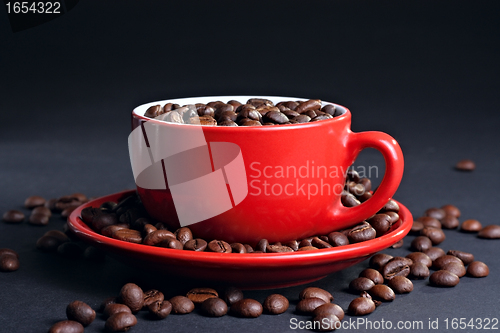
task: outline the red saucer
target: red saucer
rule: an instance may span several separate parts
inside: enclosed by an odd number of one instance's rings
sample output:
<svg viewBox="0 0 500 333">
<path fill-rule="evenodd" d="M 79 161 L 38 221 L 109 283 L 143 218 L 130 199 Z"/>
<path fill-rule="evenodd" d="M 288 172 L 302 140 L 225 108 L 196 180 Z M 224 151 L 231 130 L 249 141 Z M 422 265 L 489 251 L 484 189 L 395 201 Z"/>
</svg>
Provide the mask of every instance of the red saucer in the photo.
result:
<svg viewBox="0 0 500 333">
<path fill-rule="evenodd" d="M 400 209 L 400 220 L 384 235 L 375 239 L 359 243 L 338 247 L 310 251 L 282 253 L 242 254 L 231 253 L 226 254 L 207 252 L 200 252 L 162 248 L 126 242 L 104 236 L 90 229 L 80 218 L 81 210 L 89 206 L 98 207 L 104 202 L 109 201 L 117 202 L 136 191 L 132 190 L 117 193 L 95 199 L 79 207 L 69 216 L 68 221 L 69 228 L 80 238 L 91 245 L 107 251 L 110 255 L 123 262 L 134 266 L 181 277 L 191 278 L 195 276 L 201 277 L 205 280 L 245 288 L 263 289 L 284 287 L 303 284 L 320 279 L 332 273 L 346 268 L 364 260 L 373 254 L 391 246 L 400 240 L 410 231 L 413 221 L 413 217 L 407 208 L 398 202 Z"/>
</svg>

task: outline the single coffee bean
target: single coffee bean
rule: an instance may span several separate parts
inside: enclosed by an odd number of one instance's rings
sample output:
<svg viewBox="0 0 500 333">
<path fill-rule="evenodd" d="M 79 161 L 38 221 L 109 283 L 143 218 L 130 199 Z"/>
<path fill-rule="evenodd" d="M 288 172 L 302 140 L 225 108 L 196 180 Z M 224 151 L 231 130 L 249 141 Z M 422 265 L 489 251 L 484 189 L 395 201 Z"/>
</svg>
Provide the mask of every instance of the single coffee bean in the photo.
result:
<svg viewBox="0 0 500 333">
<path fill-rule="evenodd" d="M 350 244 L 348 239 L 347 236 L 340 232 L 331 232 L 328 236 L 329 243 L 334 247 L 346 245 Z"/>
<path fill-rule="evenodd" d="M 266 252 L 269 253 L 275 253 L 290 252 L 294 252 L 293 249 L 287 246 L 281 245 L 270 245 L 266 248 Z"/>
<path fill-rule="evenodd" d="M 463 232 L 468 232 L 472 233 L 475 232 L 479 232 L 482 228 L 482 226 L 480 222 L 474 219 L 468 219 L 463 222 L 460 230 Z"/>
<path fill-rule="evenodd" d="M 184 227 L 177 229 L 175 233 L 176 237 L 181 243 L 184 246 L 185 243 L 190 240 L 194 238 L 193 237 L 191 230 L 187 227 Z"/>
<path fill-rule="evenodd" d="M 338 317 L 339 320 L 343 320 L 344 316 L 345 315 L 343 310 L 339 305 L 332 303 L 326 303 L 318 307 L 313 311 L 313 315 L 316 316 L 328 314 L 332 314 Z"/>
<path fill-rule="evenodd" d="M 117 298 L 115 297 L 109 297 L 107 298 L 101 302 L 100 306 L 98 311 L 102 313 L 103 313 L 107 305 L 112 304 L 116 304 Z"/>
<path fill-rule="evenodd" d="M 429 227 L 425 227 L 420 231 L 420 235 L 428 237 L 431 241 L 433 245 L 437 245 L 441 243 L 445 240 L 446 237 L 444 233 L 440 228 Z"/>
<path fill-rule="evenodd" d="M 252 299 L 243 299 L 233 304 L 232 304 L 230 309 L 232 314 L 239 317 L 248 318 L 256 318 L 262 314 L 263 310 L 262 304 L 257 301 Z"/>
<path fill-rule="evenodd" d="M 389 201 L 384 205 L 385 206 L 381 209 L 385 211 L 390 211 L 399 212 L 400 208 L 397 202 L 391 199 L 389 199 Z"/>
<path fill-rule="evenodd" d="M 66 242 L 58 246 L 57 250 L 58 254 L 65 258 L 70 259 L 76 259 L 81 258 L 83 254 L 83 250 L 77 243 L 71 242 Z"/>
<path fill-rule="evenodd" d="M 455 168 L 457 170 L 461 171 L 465 171 L 469 172 L 474 170 L 476 167 L 475 163 L 471 160 L 469 159 L 465 159 L 456 163 Z"/>
<path fill-rule="evenodd" d="M 46 252 L 56 252 L 61 243 L 59 240 L 53 237 L 45 235 L 38 239 L 36 243 L 36 248 L 41 251 Z"/>
<path fill-rule="evenodd" d="M 383 277 L 387 280 L 389 280 L 396 276 L 404 276 L 404 277 L 408 276 L 410 271 L 410 267 L 413 263 L 411 259 L 402 257 L 394 257 L 385 264 L 382 270 Z"/>
<path fill-rule="evenodd" d="M 242 120 L 239 124 L 241 126 L 262 126 L 262 125 L 259 121 L 251 120 L 247 118 L 243 119 Z"/>
<path fill-rule="evenodd" d="M 112 238 L 114 238 L 123 241 L 140 244 L 142 243 L 142 237 L 140 232 L 136 230 L 132 229 L 125 228 L 117 230 L 112 234 Z"/>
<path fill-rule="evenodd" d="M 387 214 L 377 214 L 366 221 L 375 229 L 376 233 L 376 237 L 379 237 L 385 234 L 390 228 L 391 227 L 390 218 Z"/>
<path fill-rule="evenodd" d="M 315 330 L 315 331 L 324 332 L 332 331 L 342 326 L 341 325 L 339 318 L 333 314 L 321 314 L 316 316 L 313 319 L 313 326 Z"/>
<path fill-rule="evenodd" d="M 445 215 L 446 217 L 446 213 L 443 209 L 432 207 L 434 208 L 430 208 L 425 211 L 425 216 L 427 216 L 435 218 L 438 220 L 442 219 Z"/>
<path fill-rule="evenodd" d="M 381 284 L 377 285 L 374 285 L 370 290 L 369 288 L 368 292 L 372 297 L 372 298 L 380 301 L 389 302 L 394 300 L 395 298 L 395 294 L 393 290 L 389 287 L 385 285 Z"/>
<path fill-rule="evenodd" d="M 32 215 L 35 214 L 45 215 L 49 217 L 51 217 L 52 213 L 50 209 L 44 206 L 38 206 L 33 209 L 31 213 Z"/>
<path fill-rule="evenodd" d="M 105 328 L 110 331 L 115 332 L 121 332 L 128 331 L 129 329 L 137 324 L 137 318 L 132 314 L 124 312 L 120 312 L 113 315 L 106 320 L 105 324 Z"/>
<path fill-rule="evenodd" d="M 384 214 L 388 215 L 390 217 L 390 221 L 391 225 L 392 225 L 399 221 L 399 214 L 395 212 L 391 211 L 386 211 Z"/>
<path fill-rule="evenodd" d="M 333 118 L 331 115 L 327 114 L 317 114 L 321 111 L 315 111 L 317 115 L 317 116 L 312 118 L 311 121 L 311 122 L 315 122 L 316 121 L 329 119 Z"/>
<path fill-rule="evenodd" d="M 438 270 L 442 270 L 446 264 L 451 263 L 449 262 L 454 262 L 459 264 L 463 264 L 463 262 L 458 258 L 452 255 L 446 255 L 442 256 L 433 261 L 433 268 L 434 268 Z"/>
<path fill-rule="evenodd" d="M 195 306 L 193 302 L 188 298 L 184 296 L 175 296 L 169 300 L 172 306 L 172 313 L 177 314 L 186 314 L 190 313 L 194 310 Z"/>
<path fill-rule="evenodd" d="M 400 276 L 396 276 L 388 282 L 388 287 L 390 287 L 394 292 L 400 294 L 409 293 L 414 290 L 413 289 L 413 284 L 410 280 L 405 277 Z"/>
<path fill-rule="evenodd" d="M 455 217 L 451 215 L 447 215 L 442 219 L 440 221 L 443 229 L 453 229 L 458 228 L 459 224 L 459 220 Z"/>
<path fill-rule="evenodd" d="M 243 244 L 239 243 L 232 243 L 230 244 L 232 251 L 232 253 L 245 253 L 247 252 L 246 248 Z"/>
<path fill-rule="evenodd" d="M 429 267 L 424 264 L 421 262 L 415 262 L 414 264 L 410 266 L 410 274 L 409 276 L 414 279 L 423 279 L 427 278 L 430 274 Z"/>
<path fill-rule="evenodd" d="M 34 213 L 36 214 L 31 214 L 29 218 L 29 223 L 33 225 L 42 226 L 48 225 L 49 221 L 49 216 L 48 216 L 44 214 L 40 214 Z"/>
<path fill-rule="evenodd" d="M 211 317 L 219 317 L 223 316 L 228 312 L 228 308 L 226 303 L 225 301 L 217 297 L 215 298 L 210 298 L 205 300 L 201 305 L 201 309 L 204 314 Z"/>
<path fill-rule="evenodd" d="M 441 222 L 437 219 L 433 217 L 428 216 L 418 217 L 417 221 L 420 221 L 423 225 L 425 227 L 431 227 L 438 228 L 442 228 L 442 226 Z"/>
<path fill-rule="evenodd" d="M 477 277 L 477 278 L 481 277 L 485 277 L 489 275 L 489 270 L 488 266 L 484 263 L 480 261 L 472 261 L 474 262 L 470 263 L 467 269 L 467 274 L 472 277 Z"/>
<path fill-rule="evenodd" d="M 107 305 L 106 305 L 103 311 L 104 314 L 106 318 L 108 318 L 117 313 L 123 312 L 130 313 L 131 315 L 132 312 L 129 307 L 124 304 L 111 303 Z"/>
<path fill-rule="evenodd" d="M 453 273 L 450 272 L 445 270 L 438 270 L 430 275 L 429 280 L 430 284 L 435 286 L 442 287 L 452 287 L 456 286 L 459 282 L 459 277 Z"/>
<path fill-rule="evenodd" d="M 446 255 L 446 254 L 443 249 L 442 249 L 438 247 L 432 247 L 422 252 L 429 256 L 429 258 L 433 261 L 442 256 Z"/>
<path fill-rule="evenodd" d="M 359 277 L 352 280 L 349 285 L 349 289 L 353 291 L 358 293 L 364 291 L 366 291 L 372 288 L 375 284 L 371 279 L 364 277 Z"/>
<path fill-rule="evenodd" d="M 411 228 L 410 232 L 414 234 L 419 234 L 421 230 L 422 230 L 424 226 L 423 223 L 417 220 L 415 220 Z"/>
<path fill-rule="evenodd" d="M 165 318 L 171 313 L 172 309 L 172 304 L 167 300 L 160 301 L 158 300 L 148 305 L 148 309 L 149 313 L 156 319 L 163 319 Z"/>
<path fill-rule="evenodd" d="M 154 118 L 163 113 L 164 112 L 161 106 L 162 105 L 156 105 L 149 107 L 146 111 L 144 115 L 145 117 Z"/>
<path fill-rule="evenodd" d="M 296 251 L 303 251 L 318 250 L 318 248 L 311 246 L 304 246 L 306 247 L 301 247 Z"/>
<path fill-rule="evenodd" d="M 188 241 L 184 244 L 184 250 L 198 251 L 200 252 L 205 251 L 205 250 L 207 247 L 207 243 L 205 240 L 198 238 L 196 239 L 192 239 Z"/>
<path fill-rule="evenodd" d="M 39 196 L 31 196 L 27 198 L 26 197 L 24 204 L 25 207 L 29 209 L 32 209 L 39 206 L 43 206 L 44 205 L 46 201 L 43 197 Z"/>
<path fill-rule="evenodd" d="M 105 213 L 104 212 L 98 209 L 90 207 L 85 207 L 81 212 L 81 218 L 83 222 L 90 226 L 92 226 L 92 222 L 94 218 L 101 214 Z"/>
<path fill-rule="evenodd" d="M 0 255 L 7 254 L 8 254 L 15 256 L 18 260 L 19 258 L 19 256 L 17 252 L 11 249 L 7 248 L 0 248 Z"/>
<path fill-rule="evenodd" d="M 449 204 L 445 205 L 440 208 L 443 209 L 446 213 L 447 215 L 459 218 L 461 214 L 460 210 L 456 206 Z"/>
<path fill-rule="evenodd" d="M 158 230 L 157 229 L 154 225 L 148 223 L 147 225 L 146 223 L 142 229 L 142 234 L 144 237 L 151 233 Z M 137 221 L 143 220 L 141 219 L 143 218 L 136 220 Z M 134 229 L 136 228 L 131 228 Z"/>
<path fill-rule="evenodd" d="M 322 105 L 321 104 L 321 100 L 317 99 L 311 99 L 309 100 L 298 103 L 300 104 L 296 107 L 295 111 L 299 113 L 303 113 L 310 110 L 320 110 Z"/>
<path fill-rule="evenodd" d="M 233 287 L 228 287 L 224 290 L 223 294 L 224 296 L 223 298 L 225 302 L 229 305 L 231 305 L 243 299 L 244 298 L 243 293 L 240 289 Z"/>
<path fill-rule="evenodd" d="M 56 323 L 52 325 L 48 332 L 51 333 L 83 333 L 84 331 L 84 327 L 78 322 L 70 320 L 65 320 Z"/>
<path fill-rule="evenodd" d="M 141 310 L 144 304 L 144 294 L 142 289 L 137 285 L 133 283 L 127 283 L 122 287 L 120 292 L 119 297 L 120 302 L 126 305 L 131 309 L 132 313 L 136 313 Z"/>
<path fill-rule="evenodd" d="M 78 300 L 72 302 L 67 306 L 66 310 L 66 314 L 69 320 L 72 320 L 78 322 L 84 326 L 84 327 L 89 325 L 95 320 L 96 314 L 94 310 L 90 306 L 83 302 Z"/>
<path fill-rule="evenodd" d="M 289 241 L 283 244 L 284 245 L 289 247 L 292 248 L 293 251 L 297 251 L 299 247 L 299 242 L 296 240 L 292 240 L 294 241 Z"/>
<path fill-rule="evenodd" d="M 145 292 L 142 294 L 144 295 L 143 308 L 146 308 L 153 303 L 158 302 L 163 302 L 164 298 L 164 294 L 157 290 L 153 289 Z"/>
<path fill-rule="evenodd" d="M 359 274 L 359 277 L 364 277 L 369 279 L 375 283 L 373 284 L 382 284 L 384 281 L 384 279 L 382 275 L 379 271 L 372 268 L 368 268 L 364 270 Z"/>
<path fill-rule="evenodd" d="M 325 248 L 332 248 L 332 246 L 327 242 L 323 240 L 318 237 L 313 237 L 312 242 L 311 240 L 311 245 L 320 249 Z"/>
<path fill-rule="evenodd" d="M 9 252 L 4 252 L 0 254 L 0 271 L 5 272 L 11 272 L 15 271 L 19 269 L 20 263 L 17 255 L 13 254 Z"/>
<path fill-rule="evenodd" d="M 375 309 L 376 308 L 375 303 L 371 299 L 364 297 L 359 297 L 351 301 L 351 302 L 348 307 L 348 313 L 351 315 L 355 316 L 359 316 L 366 315 L 372 313 Z"/>
<path fill-rule="evenodd" d="M 454 256 L 458 258 L 462 261 L 464 265 L 467 265 L 474 261 L 474 255 L 470 253 L 454 250 L 449 250 L 447 254 L 450 255 Z"/>
<path fill-rule="evenodd" d="M 404 244 L 404 240 L 402 239 L 400 240 L 391 246 L 391 248 L 397 249 L 402 247 Z"/>
<path fill-rule="evenodd" d="M 289 302 L 287 298 L 284 296 L 280 294 L 271 294 L 265 299 L 263 304 L 263 308 L 267 313 L 275 315 L 283 313 L 287 310 L 289 306 Z"/>
<path fill-rule="evenodd" d="M 147 245 L 151 245 L 154 246 L 160 244 L 160 243 L 168 238 L 176 238 L 174 234 L 171 232 L 167 230 L 160 230 L 162 229 L 154 231 L 153 232 L 147 235 L 146 236 L 143 241 L 143 244 Z"/>
<path fill-rule="evenodd" d="M 312 314 L 313 311 L 318 307 L 326 303 L 324 299 L 319 298 L 315 297 L 309 297 L 311 298 L 306 298 L 299 301 L 299 302 L 296 306 L 296 312 L 300 314 Z"/>
<path fill-rule="evenodd" d="M 232 249 L 229 243 L 226 242 L 221 240 L 212 240 L 208 245 L 207 247 L 209 251 L 213 252 L 226 253 L 231 253 L 232 251 Z"/>
<path fill-rule="evenodd" d="M 268 240 L 266 239 L 262 239 L 257 243 L 257 247 L 256 245 L 255 250 L 259 251 L 266 252 L 267 248 L 267 247 L 269 244 Z"/>
<path fill-rule="evenodd" d="M 95 215 L 92 220 L 92 226 L 95 230 L 99 231 L 106 227 L 111 225 L 115 225 L 119 223 L 118 219 L 116 214 L 112 213 L 101 213 L 96 215 Z"/>
<path fill-rule="evenodd" d="M 300 300 L 308 298 L 313 298 L 313 297 L 322 299 L 326 302 L 324 303 L 329 303 L 333 301 L 334 299 L 331 293 L 321 288 L 315 287 L 307 287 L 300 292 L 299 297 Z"/>
<path fill-rule="evenodd" d="M 432 241 L 426 236 L 417 236 L 411 243 L 410 247 L 413 251 L 424 252 L 432 247 Z"/>
<path fill-rule="evenodd" d="M 356 243 L 368 240 L 373 239 L 376 237 L 376 231 L 369 223 L 365 222 L 352 228 L 349 232 L 347 236 L 349 240 L 350 243 Z"/>
<path fill-rule="evenodd" d="M 500 225 L 488 225 L 481 229 L 478 234 L 478 237 L 486 239 L 499 239 L 500 237 Z"/>
<path fill-rule="evenodd" d="M 393 258 L 393 256 L 387 254 L 379 253 L 372 256 L 369 261 L 369 266 L 374 269 L 379 270 L 383 268 L 387 262 Z"/>
<path fill-rule="evenodd" d="M 112 236 L 117 230 L 124 229 L 128 229 L 128 225 L 124 224 L 117 224 L 115 225 L 111 225 L 103 228 L 100 232 L 103 235 L 107 237 L 112 237 Z"/>
<path fill-rule="evenodd" d="M 430 257 L 424 253 L 422 252 L 413 252 L 409 254 L 405 257 L 410 259 L 414 262 L 412 263 L 417 263 L 419 262 L 423 264 L 428 267 L 431 267 L 432 265 L 432 261 Z"/>
<path fill-rule="evenodd" d="M 346 207 L 353 207 L 358 205 L 362 203 L 352 194 L 347 192 L 344 192 L 341 196 L 341 203 Z"/>
<path fill-rule="evenodd" d="M 459 278 L 464 276 L 466 274 L 466 270 L 464 265 L 462 264 L 464 263 L 450 262 L 446 264 L 445 264 L 442 269 L 453 273 L 459 277 Z"/>
<path fill-rule="evenodd" d="M 214 117 L 214 112 L 215 112 L 214 108 L 211 107 L 201 103 L 199 104 L 195 104 L 197 111 L 199 116 L 204 116 L 206 115 Z"/>
<path fill-rule="evenodd" d="M 206 299 L 211 298 L 218 298 L 218 294 L 216 290 L 211 288 L 194 288 L 189 291 L 186 295 L 195 305 L 198 305 L 204 302 Z"/>
<path fill-rule="evenodd" d="M 18 210 L 9 210 L 3 214 L 3 221 L 7 223 L 20 223 L 24 221 L 25 217 L 24 213 Z"/>
</svg>

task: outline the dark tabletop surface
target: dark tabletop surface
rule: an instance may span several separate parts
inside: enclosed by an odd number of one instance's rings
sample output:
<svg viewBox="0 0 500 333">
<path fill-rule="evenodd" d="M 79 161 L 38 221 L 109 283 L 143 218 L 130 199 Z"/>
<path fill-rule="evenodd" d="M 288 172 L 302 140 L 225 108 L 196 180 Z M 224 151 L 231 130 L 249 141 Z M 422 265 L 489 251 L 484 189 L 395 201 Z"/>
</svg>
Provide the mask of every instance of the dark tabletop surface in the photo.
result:
<svg viewBox="0 0 500 333">
<path fill-rule="evenodd" d="M 78 191 L 94 197 L 134 188 L 127 147 L 131 109 L 145 102 L 177 97 L 248 94 L 319 98 L 348 106 L 353 113 L 353 131 L 379 130 L 391 134 L 401 145 L 405 158 L 405 174 L 395 198 L 407 206 L 416 218 L 428 208 L 453 203 L 463 211 L 460 220 L 474 218 L 486 224 L 498 224 L 499 150 L 500 5 L 498 1 L 376 1 L 319 1 L 313 2 L 283 1 L 183 1 L 110 1 L 81 2 L 61 17 L 30 29 L 13 33 L 5 12 L 0 15 L 1 64 L 0 71 L 0 212 L 21 208 L 26 197 L 36 194 L 50 199 Z M 49 229 L 61 229 L 65 221 L 55 214 L 46 227 L 0 223 L 0 246 L 18 251 L 22 268 L 13 273 L 0 273 L 0 332 L 43 332 L 65 316 L 65 306 L 77 298 L 96 308 L 104 298 L 116 295 L 124 283 L 131 282 L 161 290 L 170 295 L 186 293 L 189 284 L 170 284 L 168 278 L 141 272 L 109 257 L 104 263 L 70 261 L 53 254 L 40 253 L 35 247 L 36 240 Z M 380 307 L 363 319 L 373 321 L 422 321 L 426 331 L 430 321 L 439 320 L 438 331 L 475 331 L 470 328 L 453 330 L 451 325 L 453 318 L 496 320 L 498 330 L 500 260 L 498 254 L 500 240 L 480 240 L 473 235 L 447 229 L 443 250 L 455 249 L 470 252 L 490 266 L 490 276 L 480 279 L 464 277 L 456 287 L 448 289 L 431 287 L 427 281 L 416 281 L 414 291 Z M 292 307 L 280 316 L 263 315 L 256 319 L 239 319 L 228 315 L 217 319 L 204 317 L 196 311 L 188 315 L 171 315 L 163 321 L 151 321 L 142 314 L 132 332 L 192 332 L 197 330 L 224 332 L 291 332 L 291 320 L 309 320 L 293 311 L 303 285 L 278 290 L 246 291 L 245 296 L 261 301 L 275 291 L 289 297 Z M 366 261 L 309 285 L 327 288 L 344 310 L 355 296 L 347 291 L 349 281 L 368 265 Z M 357 165 L 384 165 L 381 155 L 369 149 L 360 154 Z M 473 159 L 478 167 L 471 174 L 453 170 L 454 163 L 465 158 Z M 407 255 L 412 236 L 408 236 L 402 248 L 385 250 L 392 255 Z M 103 332 L 104 321 L 100 316 L 84 331 Z M 350 330 L 367 331 L 363 325 Z M 345 320 L 354 321 L 358 318 L 346 316 Z"/>
</svg>

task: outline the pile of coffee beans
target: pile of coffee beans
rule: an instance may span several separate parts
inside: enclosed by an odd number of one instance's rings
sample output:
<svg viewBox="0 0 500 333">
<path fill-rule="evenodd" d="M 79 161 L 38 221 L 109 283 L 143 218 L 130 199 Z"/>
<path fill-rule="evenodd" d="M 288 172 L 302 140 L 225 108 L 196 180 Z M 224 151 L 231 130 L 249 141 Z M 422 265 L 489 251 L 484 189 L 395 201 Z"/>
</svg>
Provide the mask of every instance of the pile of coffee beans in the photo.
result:
<svg viewBox="0 0 500 333">
<path fill-rule="evenodd" d="M 322 101 L 318 99 L 312 99 L 305 101 L 282 101 L 276 104 L 267 99 L 257 98 L 251 98 L 244 104 L 238 101 L 231 100 L 226 103 L 219 101 L 215 101 L 204 104 L 187 105 L 181 106 L 178 104 L 168 103 L 163 106 L 159 105 L 155 105 L 148 108 L 144 116 L 173 123 L 198 124 L 209 126 L 256 126 L 279 125 L 294 124 L 311 122 L 328 119 L 341 115 L 342 111 L 338 109 L 332 104 L 322 105 Z"/>
</svg>

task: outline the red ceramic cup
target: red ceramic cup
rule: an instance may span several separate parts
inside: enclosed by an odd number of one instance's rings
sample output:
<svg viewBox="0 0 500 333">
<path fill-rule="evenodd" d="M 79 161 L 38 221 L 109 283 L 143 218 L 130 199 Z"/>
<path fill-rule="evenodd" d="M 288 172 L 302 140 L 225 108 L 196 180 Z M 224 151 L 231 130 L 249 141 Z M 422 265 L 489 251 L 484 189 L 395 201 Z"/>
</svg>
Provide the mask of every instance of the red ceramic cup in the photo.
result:
<svg viewBox="0 0 500 333">
<path fill-rule="evenodd" d="M 381 209 L 397 190 L 402 177 L 404 165 L 402 152 L 396 140 L 384 133 L 375 131 L 356 133 L 351 131 L 351 113 L 346 107 L 335 105 L 343 114 L 327 120 L 301 124 L 243 127 L 202 126 L 170 123 L 142 116 L 149 107 L 157 104 L 176 103 L 180 105 L 235 100 L 243 103 L 254 97 L 265 98 L 275 102 L 306 99 L 287 97 L 253 96 L 212 96 L 158 101 L 139 106 L 132 112 L 132 129 L 143 142 L 139 148 L 129 136 L 129 147 L 138 193 L 148 213 L 154 218 L 167 224 L 173 230 L 184 224 L 190 227 L 196 237 L 254 244 L 264 237 L 271 242 L 306 238 L 310 236 L 324 234 L 349 227 L 371 216 Z M 386 171 L 380 186 L 370 199 L 359 205 L 351 208 L 344 207 L 340 199 L 348 169 L 363 148 L 375 148 L 381 152 L 386 162 Z M 207 144 L 191 149 L 182 147 L 190 138 L 199 137 L 202 132 Z M 151 156 L 151 164 L 156 153 L 155 167 L 139 166 L 138 156 Z M 155 174 L 162 176 L 161 180 L 137 181 L 154 169 Z M 166 145 L 177 152 L 171 156 L 164 158 L 158 152 Z M 169 177 L 172 173 L 181 174 L 174 183 Z M 183 158 L 175 159 L 173 168 L 171 161 L 177 156 Z M 169 132 L 167 137 L 160 133 Z M 192 216 L 189 222 L 185 216 Z M 197 221 L 204 216 L 209 218 Z"/>
</svg>

